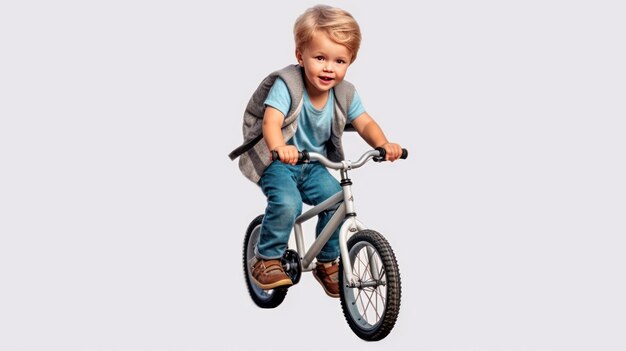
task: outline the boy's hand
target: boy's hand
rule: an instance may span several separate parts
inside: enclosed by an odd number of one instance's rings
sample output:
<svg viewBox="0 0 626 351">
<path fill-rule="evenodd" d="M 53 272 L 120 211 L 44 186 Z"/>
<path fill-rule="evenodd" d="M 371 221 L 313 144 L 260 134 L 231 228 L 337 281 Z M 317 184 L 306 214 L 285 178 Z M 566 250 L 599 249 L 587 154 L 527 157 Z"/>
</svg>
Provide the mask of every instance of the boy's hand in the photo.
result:
<svg viewBox="0 0 626 351">
<path fill-rule="evenodd" d="M 279 146 L 272 150 L 278 153 L 280 161 L 287 164 L 295 165 L 298 160 L 298 149 L 293 145 L 285 145 Z"/>
<path fill-rule="evenodd" d="M 381 146 L 381 147 L 385 149 L 386 153 L 386 160 L 392 162 L 398 159 L 402 154 L 402 148 L 399 144 L 393 143 L 387 143 Z"/>
</svg>

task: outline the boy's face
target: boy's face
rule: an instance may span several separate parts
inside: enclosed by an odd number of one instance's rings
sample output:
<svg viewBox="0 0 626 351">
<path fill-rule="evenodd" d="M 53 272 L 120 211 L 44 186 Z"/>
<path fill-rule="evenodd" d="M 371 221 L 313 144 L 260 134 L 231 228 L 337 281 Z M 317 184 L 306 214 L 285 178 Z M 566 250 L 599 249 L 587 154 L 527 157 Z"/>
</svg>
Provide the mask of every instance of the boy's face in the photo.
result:
<svg viewBox="0 0 626 351">
<path fill-rule="evenodd" d="M 327 34 L 322 32 L 318 32 L 313 35 L 312 40 L 301 51 L 296 49 L 296 57 L 300 65 L 304 67 L 305 74 L 307 79 L 305 83 L 309 96 L 326 92 L 341 82 L 344 78 L 351 61 L 352 55 L 348 48 L 331 40 Z"/>
</svg>

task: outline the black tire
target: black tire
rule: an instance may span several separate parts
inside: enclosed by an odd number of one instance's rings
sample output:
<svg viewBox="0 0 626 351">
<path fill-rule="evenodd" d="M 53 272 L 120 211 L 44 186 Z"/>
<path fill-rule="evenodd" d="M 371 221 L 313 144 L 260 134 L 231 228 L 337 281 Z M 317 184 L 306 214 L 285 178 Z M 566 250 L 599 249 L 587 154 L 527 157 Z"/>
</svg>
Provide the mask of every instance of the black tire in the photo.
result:
<svg viewBox="0 0 626 351">
<path fill-rule="evenodd" d="M 264 290 L 257 286 L 252 280 L 248 262 L 254 255 L 254 250 L 258 241 L 263 215 L 259 215 L 249 225 L 245 235 L 243 250 L 243 263 L 244 277 L 250 296 L 255 304 L 262 308 L 274 308 L 281 304 L 285 298 L 287 292 L 287 288 L 280 288 L 268 290 Z"/>
<path fill-rule="evenodd" d="M 364 230 L 356 233 L 348 241 L 347 245 L 353 273 L 360 283 L 364 282 L 374 284 L 375 286 L 356 288 L 350 288 L 345 280 L 343 263 L 339 268 L 339 276 L 341 305 L 345 317 L 350 327 L 357 336 L 366 341 L 377 341 L 386 337 L 394 327 L 400 310 L 401 292 L 401 283 L 398 265 L 393 251 L 386 239 L 380 233 L 370 230 Z M 380 278 L 377 283 L 372 277 L 370 269 L 371 258 L 376 262 Z M 367 252 L 371 250 L 371 257 Z"/>
</svg>

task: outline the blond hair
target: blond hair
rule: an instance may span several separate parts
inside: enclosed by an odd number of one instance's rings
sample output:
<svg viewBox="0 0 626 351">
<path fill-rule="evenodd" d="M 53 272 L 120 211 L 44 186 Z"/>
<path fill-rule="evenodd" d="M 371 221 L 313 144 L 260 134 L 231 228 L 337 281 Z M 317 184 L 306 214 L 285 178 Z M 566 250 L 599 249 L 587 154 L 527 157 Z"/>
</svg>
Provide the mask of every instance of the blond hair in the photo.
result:
<svg viewBox="0 0 626 351">
<path fill-rule="evenodd" d="M 297 19 L 294 26 L 294 34 L 296 49 L 302 51 L 305 46 L 309 43 L 317 31 L 321 31 L 327 34 L 331 40 L 346 47 L 352 55 L 350 64 L 355 61 L 360 46 L 361 38 L 361 32 L 358 24 L 351 14 L 342 9 L 332 7 L 325 5 L 318 5 L 308 9 L 302 14 Z"/>
</svg>

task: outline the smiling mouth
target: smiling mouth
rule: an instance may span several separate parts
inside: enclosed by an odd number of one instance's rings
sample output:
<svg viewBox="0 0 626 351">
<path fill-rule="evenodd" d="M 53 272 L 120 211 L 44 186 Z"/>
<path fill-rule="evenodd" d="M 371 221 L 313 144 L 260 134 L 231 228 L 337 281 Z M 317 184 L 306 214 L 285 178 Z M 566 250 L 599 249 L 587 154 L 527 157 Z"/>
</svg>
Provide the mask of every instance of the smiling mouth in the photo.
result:
<svg viewBox="0 0 626 351">
<path fill-rule="evenodd" d="M 333 78 L 328 77 L 324 77 L 322 76 L 318 78 L 321 78 L 319 79 L 325 82 L 329 82 L 333 80 Z"/>
</svg>

